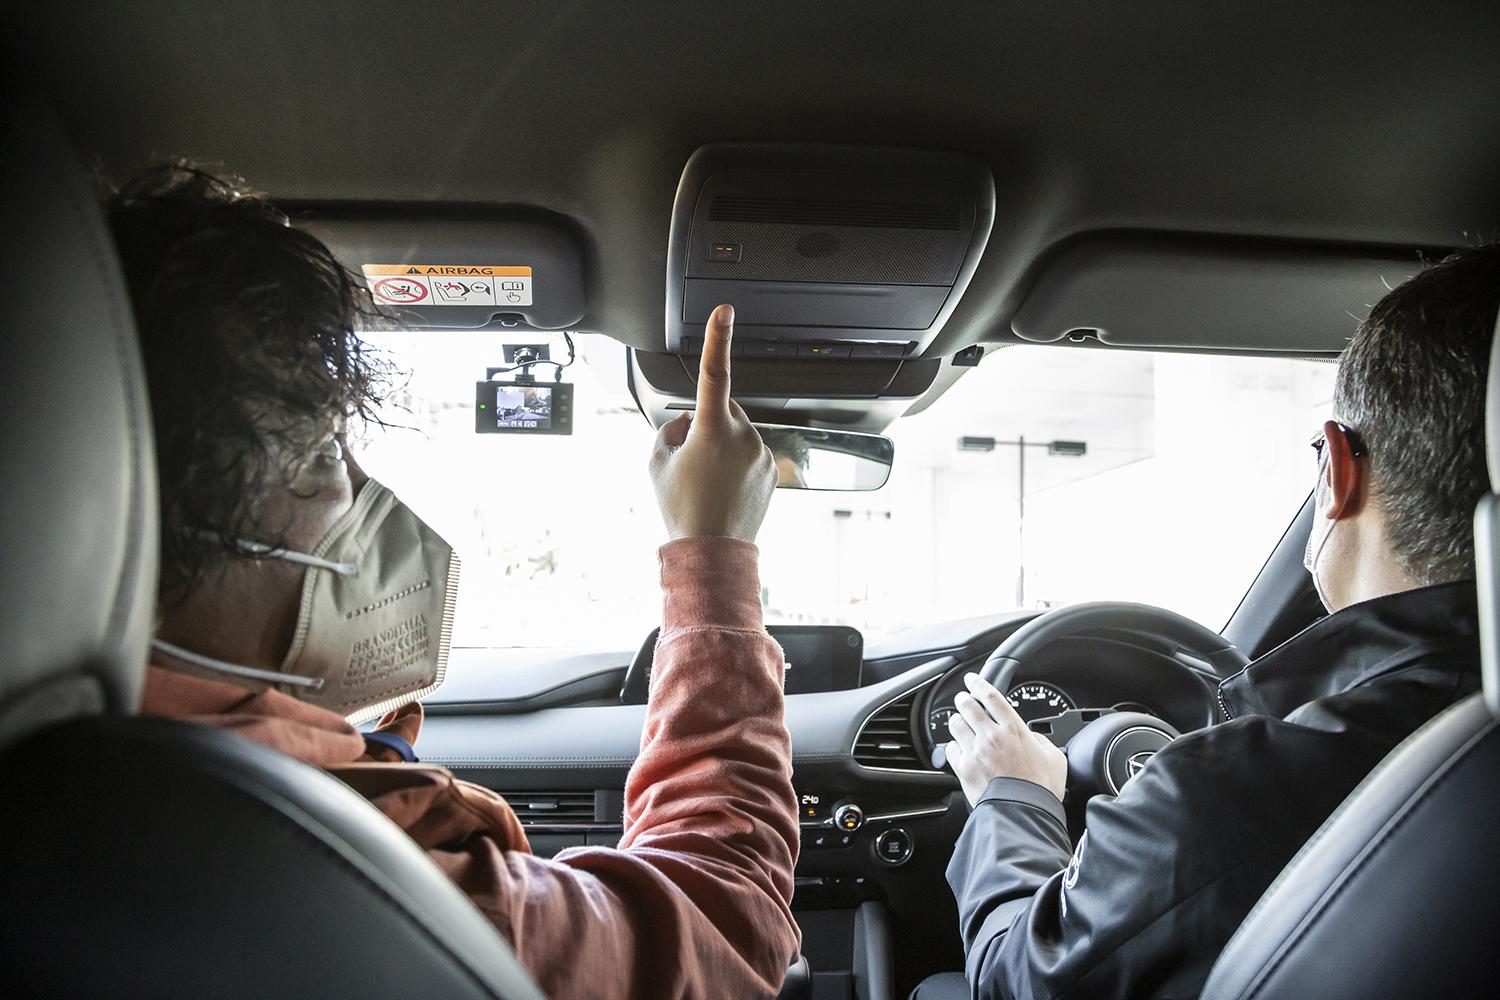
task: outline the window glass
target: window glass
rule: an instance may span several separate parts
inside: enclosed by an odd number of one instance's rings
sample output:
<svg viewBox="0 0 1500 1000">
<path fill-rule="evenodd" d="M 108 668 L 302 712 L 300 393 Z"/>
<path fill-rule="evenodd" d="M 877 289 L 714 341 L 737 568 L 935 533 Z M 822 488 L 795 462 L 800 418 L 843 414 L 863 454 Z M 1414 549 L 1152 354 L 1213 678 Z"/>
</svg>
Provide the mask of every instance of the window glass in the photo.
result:
<svg viewBox="0 0 1500 1000">
<path fill-rule="evenodd" d="M 901 418 L 889 432 L 896 443 L 895 466 L 885 488 L 862 494 L 778 490 L 760 538 L 763 601 L 769 622 L 849 624 L 876 640 L 916 625 L 1008 610 L 1113 598 L 1162 605 L 1215 628 L 1222 627 L 1311 487 L 1316 470 L 1308 440 L 1329 411 L 1334 365 L 1325 362 L 1026 346 L 994 351 L 926 411 Z M 655 550 L 664 537 L 645 467 L 654 436 L 629 396 L 624 349 L 603 337 L 577 337 L 580 357 L 564 376 L 575 385 L 575 432 L 570 437 L 474 434 L 473 385 L 497 359 L 500 344 L 489 334 L 405 331 L 370 335 L 370 342 L 410 376 L 384 412 L 389 426 L 366 428 L 357 444 L 360 461 L 455 545 L 463 560 L 455 645 L 633 649 L 659 616 Z M 994 440 L 979 450 L 959 446 L 964 437 Z"/>
</svg>

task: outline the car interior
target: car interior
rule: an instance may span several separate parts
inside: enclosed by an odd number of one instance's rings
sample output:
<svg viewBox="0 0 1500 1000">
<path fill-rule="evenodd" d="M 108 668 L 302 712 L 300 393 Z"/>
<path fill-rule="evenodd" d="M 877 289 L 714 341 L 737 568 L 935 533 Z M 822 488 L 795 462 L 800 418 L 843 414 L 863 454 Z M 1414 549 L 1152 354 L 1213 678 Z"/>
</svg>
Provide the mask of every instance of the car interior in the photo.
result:
<svg viewBox="0 0 1500 1000">
<path fill-rule="evenodd" d="M 715 5 L 528 3 L 406 5 L 251 3 L 56 4 L 12 11 L 3 141 L 6 272 L 12 279 L 0 401 L 6 496 L 0 539 L 0 782 L 8 807 L 0 858 L 0 973 L 29 995 L 541 997 L 499 934 L 402 834 L 333 777 L 221 732 L 135 717 L 155 617 L 157 520 L 150 419 L 133 323 L 91 174 L 111 176 L 178 155 L 245 175 L 364 278 L 401 327 L 376 333 L 421 365 L 420 337 L 454 337 L 493 359 L 447 381 L 465 447 L 525 448 L 537 502 L 599 414 L 572 360 L 609 383 L 620 421 L 645 435 L 693 406 L 705 319 L 720 301 L 735 305 L 734 397 L 757 424 L 802 441 L 823 490 L 835 521 L 871 520 L 861 505 L 906 482 L 904 433 L 1019 358 L 1329 365 L 1374 301 L 1443 250 L 1500 235 L 1500 7 L 1485 2 L 1270 8 L 1255 3 Z M 1233 576 L 1228 618 L 1178 613 L 1143 592 L 1081 598 L 1015 559 L 964 569 L 962 600 L 910 615 L 897 630 L 819 612 L 767 620 L 788 661 L 786 707 L 802 832 L 792 908 L 804 941 L 781 996 L 889 1000 L 965 963 L 945 868 L 969 810 L 942 752 L 947 719 L 968 672 L 992 679 L 1032 727 L 1069 751 L 1069 823 L 1081 834 L 1087 794 L 1116 794 L 1149 752 L 1223 718 L 1216 685 L 1324 613 L 1302 561 L 1313 515 L 1305 436 L 1289 435 L 1306 475 L 1259 515 L 1277 528 Z M 1486 690 L 1434 720 L 1368 777 L 1267 893 L 1215 966 L 1204 996 L 1476 996 L 1494 992 L 1498 867 L 1488 846 L 1500 814 L 1499 504 L 1487 497 L 1477 518 Z M 448 683 L 425 699 L 420 758 L 505 795 L 539 855 L 620 840 L 625 778 L 639 750 L 658 622 L 630 606 L 621 638 L 550 643 L 500 639 L 455 647 Z M 1020 459 L 1022 483 L 940 529 L 963 538 L 1045 521 L 1049 492 L 1027 493 L 1025 465 L 1109 450 L 1059 438 L 1027 459 L 1027 443 L 945 435 L 943 462 Z M 1060 532 L 1136 535 L 1155 572 L 1190 590 L 1199 567 L 1175 563 L 1109 492 L 1082 476 Z M 1233 414 L 1198 411 L 1188 418 L 1193 460 L 1260 475 L 1215 428 Z M 926 558 L 908 535 L 881 536 L 865 559 L 895 573 Z M 1493 488 L 1500 492 L 1500 379 L 1492 366 L 1487 435 Z M 1120 557 L 1102 548 L 1070 571 L 1085 575 Z M 651 606 L 654 564 L 628 566 Z M 1182 495 L 1144 499 L 1164 519 Z M 607 482 L 577 503 L 609 506 Z M 647 446 L 628 456 L 644 481 Z M 1213 562 L 1214 539 L 1188 546 Z"/>
</svg>

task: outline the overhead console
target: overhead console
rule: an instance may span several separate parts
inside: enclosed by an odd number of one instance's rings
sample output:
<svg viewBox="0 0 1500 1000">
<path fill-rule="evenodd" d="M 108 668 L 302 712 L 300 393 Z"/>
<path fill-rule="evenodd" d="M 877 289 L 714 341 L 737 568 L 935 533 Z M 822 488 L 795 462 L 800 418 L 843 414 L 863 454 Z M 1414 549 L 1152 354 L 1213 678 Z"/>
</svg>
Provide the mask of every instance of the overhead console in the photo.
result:
<svg viewBox="0 0 1500 1000">
<path fill-rule="evenodd" d="M 946 387 L 942 372 L 961 373 L 967 369 L 942 367 L 942 359 L 894 361 L 819 360 L 815 362 L 739 356 L 734 361 L 734 398 L 755 421 L 880 434 L 927 393 Z M 697 359 L 665 353 L 630 351 L 629 385 L 646 418 L 656 427 L 695 406 Z"/>
<path fill-rule="evenodd" d="M 980 161 L 961 154 L 890 148 L 807 144 L 725 143 L 702 147 L 688 160 L 673 206 L 667 267 L 665 347 L 672 354 L 700 352 L 703 325 L 715 306 L 727 301 L 736 309 L 736 353 L 746 358 L 894 362 L 924 350 L 947 321 L 974 273 L 992 227 L 995 201 L 992 175 Z"/>
<path fill-rule="evenodd" d="M 325 242 L 345 266 L 363 276 L 377 304 L 398 315 L 404 324 L 417 328 L 556 330 L 574 328 L 585 312 L 584 266 L 580 241 L 569 225 L 556 217 L 534 212 L 517 213 L 468 211 L 461 215 L 424 209 L 306 208 L 296 211 L 296 222 Z"/>
</svg>

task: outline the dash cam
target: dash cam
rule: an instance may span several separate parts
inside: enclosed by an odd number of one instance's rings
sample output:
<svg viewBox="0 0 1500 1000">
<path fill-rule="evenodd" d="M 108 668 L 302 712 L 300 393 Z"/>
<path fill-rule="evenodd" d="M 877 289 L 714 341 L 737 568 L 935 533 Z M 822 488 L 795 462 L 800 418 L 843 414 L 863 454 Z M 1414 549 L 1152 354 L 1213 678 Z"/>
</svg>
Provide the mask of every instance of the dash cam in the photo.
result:
<svg viewBox="0 0 1500 1000">
<path fill-rule="evenodd" d="M 522 380 L 487 380 L 476 383 L 475 426 L 476 433 L 508 433 L 570 435 L 572 431 L 572 383 L 540 383 Z"/>
</svg>

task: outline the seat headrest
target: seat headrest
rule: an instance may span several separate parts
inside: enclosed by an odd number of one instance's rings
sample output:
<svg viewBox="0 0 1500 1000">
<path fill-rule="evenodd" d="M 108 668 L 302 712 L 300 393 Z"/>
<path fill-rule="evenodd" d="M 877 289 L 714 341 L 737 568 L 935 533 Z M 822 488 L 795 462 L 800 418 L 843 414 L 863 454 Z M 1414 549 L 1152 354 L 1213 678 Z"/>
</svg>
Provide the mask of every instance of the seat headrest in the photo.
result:
<svg viewBox="0 0 1500 1000">
<path fill-rule="evenodd" d="M 1475 554 L 1481 649 L 1481 668 L 1485 702 L 1493 715 L 1500 716 L 1500 315 L 1496 315 L 1496 329 L 1492 340 L 1486 390 L 1485 448 L 1491 491 L 1489 495 L 1481 499 L 1475 514 Z"/>
<path fill-rule="evenodd" d="M 158 549 L 155 474 L 146 387 L 132 317 L 113 246 L 91 183 L 54 116 L 35 98 L 9 96 L 0 105 L 0 273 L 4 274 L 5 329 L 0 341 L 0 472 L 6 493 L 0 512 L 0 663 L 0 748 L 48 724 L 78 715 L 133 712 L 138 705 L 155 609 Z"/>
<path fill-rule="evenodd" d="M 1497 315 L 1495 335 L 1492 340 L 1486 390 L 1485 436 L 1485 449 L 1491 492 L 1500 494 L 1500 362 L 1500 329 L 1500 315 Z"/>
</svg>

